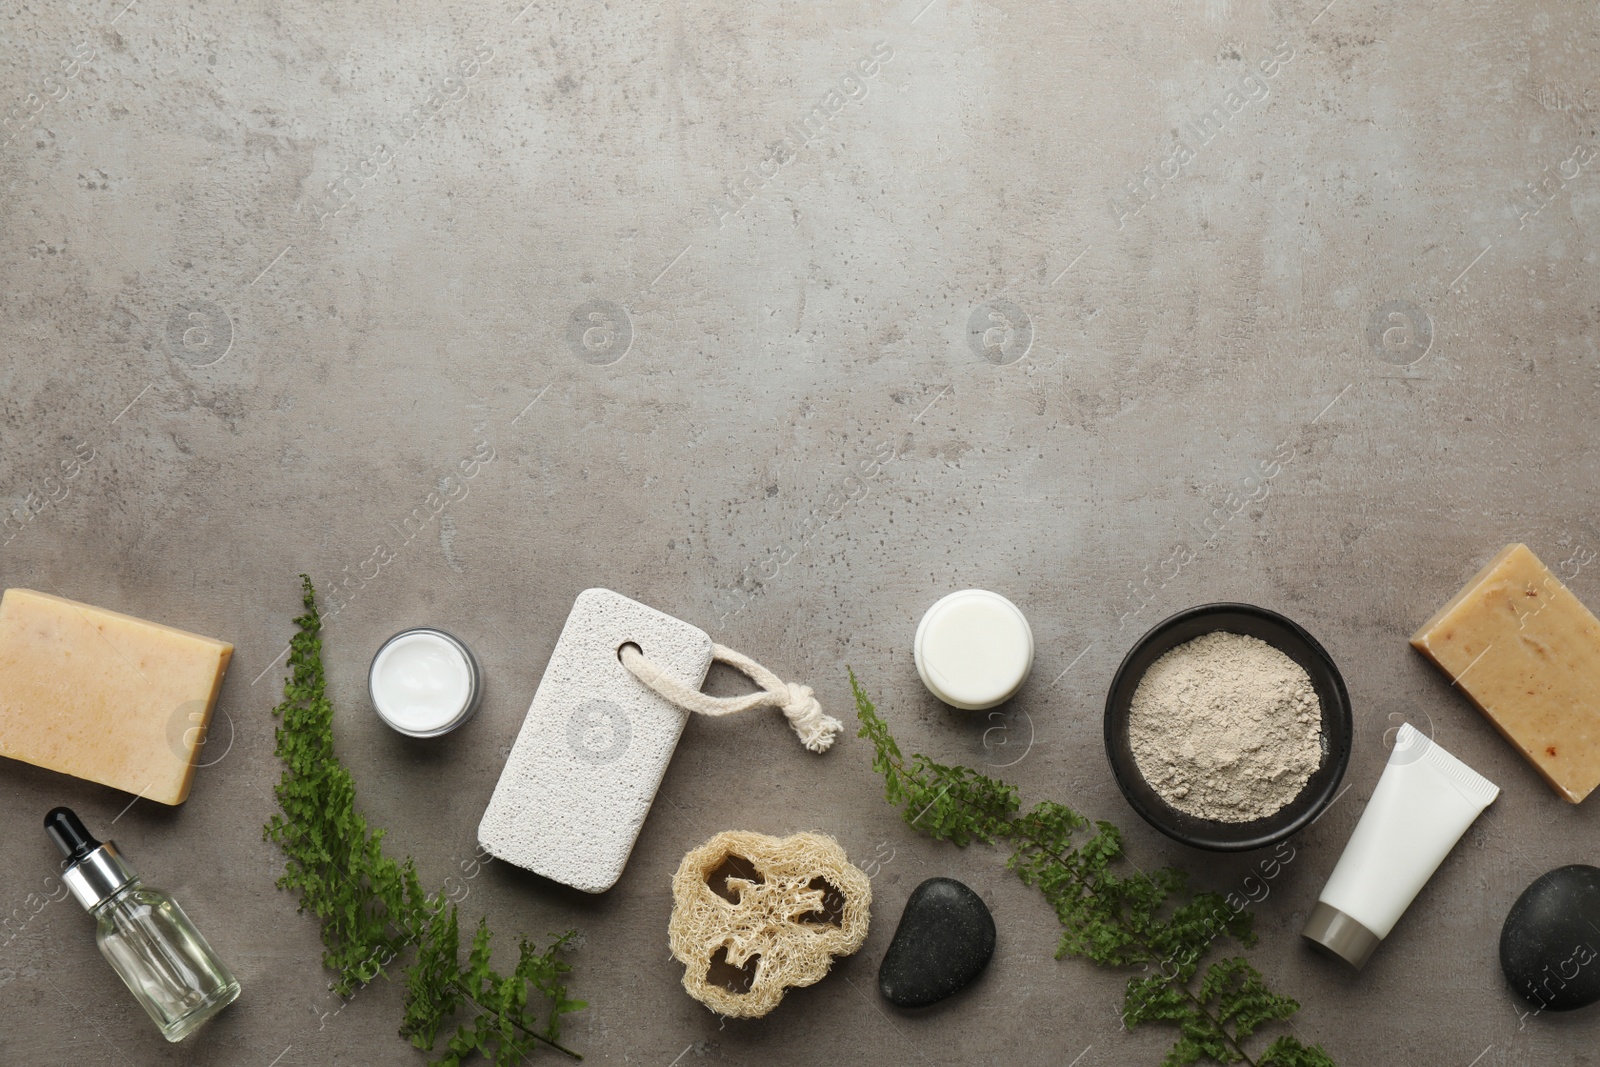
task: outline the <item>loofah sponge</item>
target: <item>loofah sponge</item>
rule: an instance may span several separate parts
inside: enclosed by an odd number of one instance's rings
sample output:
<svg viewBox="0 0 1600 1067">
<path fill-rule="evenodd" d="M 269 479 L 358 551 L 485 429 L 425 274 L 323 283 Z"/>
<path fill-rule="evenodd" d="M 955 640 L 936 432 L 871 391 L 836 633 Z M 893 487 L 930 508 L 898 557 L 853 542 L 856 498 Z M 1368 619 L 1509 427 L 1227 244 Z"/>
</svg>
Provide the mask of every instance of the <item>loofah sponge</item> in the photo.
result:
<svg viewBox="0 0 1600 1067">
<path fill-rule="evenodd" d="M 777 1006 L 787 988 L 812 985 L 828 973 L 833 957 L 854 954 L 868 935 L 871 883 L 831 836 L 802 832 L 782 839 L 749 832 L 731 831 L 720 833 L 685 856 L 673 879 L 674 908 L 668 928 L 672 954 L 685 965 L 685 990 L 714 1011 L 733 1017 L 761 1017 Z"/>
</svg>

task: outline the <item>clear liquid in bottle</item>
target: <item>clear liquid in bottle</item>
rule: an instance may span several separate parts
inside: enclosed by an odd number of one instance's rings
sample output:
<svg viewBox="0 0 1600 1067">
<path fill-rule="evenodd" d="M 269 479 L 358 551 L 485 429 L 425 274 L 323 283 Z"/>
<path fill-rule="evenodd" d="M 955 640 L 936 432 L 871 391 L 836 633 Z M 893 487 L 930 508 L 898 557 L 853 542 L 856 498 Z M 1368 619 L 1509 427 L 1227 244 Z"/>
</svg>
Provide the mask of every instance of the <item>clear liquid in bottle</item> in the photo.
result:
<svg viewBox="0 0 1600 1067">
<path fill-rule="evenodd" d="M 143 885 L 111 842 L 101 843 L 91 836 L 71 809 L 55 808 L 46 816 L 44 828 L 70 862 L 62 880 L 97 921 L 96 939 L 101 952 L 170 1042 L 178 1042 L 239 996 L 241 987 L 174 899 L 164 891 Z"/>
<path fill-rule="evenodd" d="M 178 1042 L 238 996 L 241 987 L 173 898 L 161 890 L 144 887 L 137 879 L 94 911 L 98 922 L 97 941 L 102 952 L 169 1041 Z"/>
</svg>

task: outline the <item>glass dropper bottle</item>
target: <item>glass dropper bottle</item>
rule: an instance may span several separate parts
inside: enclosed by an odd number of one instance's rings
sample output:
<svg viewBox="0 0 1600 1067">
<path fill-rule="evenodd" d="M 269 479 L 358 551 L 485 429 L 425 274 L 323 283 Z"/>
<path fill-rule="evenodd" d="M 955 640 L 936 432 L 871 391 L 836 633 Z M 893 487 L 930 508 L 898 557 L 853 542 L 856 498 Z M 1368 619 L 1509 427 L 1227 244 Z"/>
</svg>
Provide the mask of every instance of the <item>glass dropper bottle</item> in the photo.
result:
<svg viewBox="0 0 1600 1067">
<path fill-rule="evenodd" d="M 76 898 L 97 920 L 96 940 L 101 951 L 170 1043 L 180 1041 L 239 996 L 240 985 L 219 959 L 174 899 L 162 890 L 145 886 L 121 857 L 112 841 L 103 844 L 90 835 L 73 810 L 58 806 L 45 817 L 45 830 L 70 863 L 61 878 Z"/>
</svg>

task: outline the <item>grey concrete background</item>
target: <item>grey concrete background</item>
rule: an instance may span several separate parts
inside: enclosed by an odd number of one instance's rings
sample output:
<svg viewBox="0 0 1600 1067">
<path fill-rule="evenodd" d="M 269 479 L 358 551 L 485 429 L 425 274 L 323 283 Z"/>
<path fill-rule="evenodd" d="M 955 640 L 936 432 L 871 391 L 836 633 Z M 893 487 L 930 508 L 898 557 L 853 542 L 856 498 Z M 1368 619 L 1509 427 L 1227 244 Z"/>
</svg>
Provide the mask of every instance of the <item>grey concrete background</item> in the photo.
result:
<svg viewBox="0 0 1600 1067">
<path fill-rule="evenodd" d="M 368 815 L 434 886 L 457 870 L 574 594 L 606 585 L 691 621 L 849 712 L 845 664 L 855 667 L 909 750 L 1005 771 L 1030 801 L 1051 796 L 1122 825 L 1139 864 L 1182 863 L 1208 888 L 1235 889 L 1260 860 L 1186 851 L 1141 825 L 1114 789 L 1099 742 L 1101 700 L 1119 656 L 1148 625 L 1195 602 L 1236 598 L 1282 610 L 1319 636 L 1346 672 L 1360 729 L 1345 796 L 1308 832 L 1258 910 L 1260 968 L 1305 1006 L 1294 1026 L 1345 1064 L 1594 1064 L 1600 1015 L 1522 1017 L 1495 963 L 1499 922 L 1522 887 L 1550 866 L 1596 859 L 1594 812 L 1561 803 L 1404 639 L 1499 546 L 1522 539 L 1600 608 L 1594 414 L 1600 398 L 1600 179 L 1594 172 L 1600 8 L 1564 3 L 929 2 L 420 5 L 9 1 L 0 5 L 0 344 L 0 500 L 9 510 L 0 577 L 236 642 L 205 769 L 178 811 L 11 762 L 0 768 L 0 907 L 16 918 L 0 955 L 0 1062 L 267 1065 L 422 1063 L 397 1036 L 400 989 L 381 981 L 344 1005 L 328 991 L 314 922 L 273 886 L 280 860 L 260 838 L 277 774 L 271 720 L 302 569 L 341 605 L 325 632 L 340 746 Z M 921 841 L 884 804 L 860 739 L 812 757 L 771 717 L 690 724 L 622 883 L 593 899 L 494 863 L 469 882 L 465 912 L 510 937 L 579 927 L 574 989 L 592 1004 L 566 1031 L 590 1062 L 1156 1064 L 1172 1035 L 1118 1030 L 1121 977 L 1052 956 L 1057 924 L 993 851 Z M 722 1023 L 683 993 L 665 945 L 669 876 L 684 852 L 725 828 L 830 831 L 874 874 L 874 931 L 862 951 L 763 1021 Z M 1381 772 L 1388 732 L 1408 718 L 1504 788 L 1359 977 L 1307 952 L 1296 933 Z M 150 881 L 175 892 L 244 981 L 242 1000 L 183 1046 L 166 1046 L 94 951 L 89 920 L 71 903 L 31 909 L 57 862 L 37 820 L 61 802 L 111 834 Z M 940 594 L 969 585 L 1000 590 L 1027 611 L 1039 646 L 1033 677 L 1009 707 L 986 717 L 942 708 L 918 684 L 909 652 L 916 619 Z M 973 990 L 920 1017 L 891 1011 L 874 992 L 875 970 L 909 890 L 934 873 L 964 879 L 992 904 L 1001 949 Z M 413 623 L 455 631 L 482 657 L 489 693 L 479 717 L 447 740 L 416 744 L 385 731 L 365 701 L 364 669 L 382 638 Z M 487 445 L 489 464 L 434 518 L 427 498 L 462 458 Z M 846 78 L 880 41 L 893 57 L 856 83 Z M 1270 78 L 1243 80 L 1282 45 L 1293 53 Z M 811 142 L 771 153 L 816 108 Z M 1204 142 L 1191 126 L 1216 107 L 1226 128 Z M 861 483 L 852 467 L 890 456 Z M 1276 478 L 1246 481 L 1278 455 Z"/>
</svg>

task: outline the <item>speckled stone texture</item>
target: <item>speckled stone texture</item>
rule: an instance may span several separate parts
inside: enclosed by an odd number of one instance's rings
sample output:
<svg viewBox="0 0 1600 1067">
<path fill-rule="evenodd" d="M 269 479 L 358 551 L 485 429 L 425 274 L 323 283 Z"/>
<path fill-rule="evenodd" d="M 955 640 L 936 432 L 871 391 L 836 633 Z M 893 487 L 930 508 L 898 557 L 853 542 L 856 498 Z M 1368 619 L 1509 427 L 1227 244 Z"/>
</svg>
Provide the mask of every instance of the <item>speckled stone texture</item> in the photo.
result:
<svg viewBox="0 0 1600 1067">
<path fill-rule="evenodd" d="M 712 661 L 711 641 L 705 632 L 610 590 L 590 589 L 580 593 L 541 676 L 540 684 L 479 825 L 478 840 L 493 856 L 563 884 L 591 893 L 607 890 L 620 878 L 689 715 L 641 683 L 617 659 L 624 643 L 635 643 L 654 664 L 685 686 L 700 688 Z"/>
<path fill-rule="evenodd" d="M 1516 895 L 1543 871 L 1600 854 L 1600 814 L 1561 802 L 1405 638 L 1505 543 L 1524 541 L 1592 608 L 1599 608 L 1600 164 L 1600 8 L 1567 2 L 1134 0 L 611 4 L 12 1 L 0 21 L 0 579 L 226 639 L 237 646 L 190 800 L 177 811 L 10 762 L 0 776 L 0 1064 L 251 1066 L 422 1064 L 400 1037 L 401 986 L 379 981 L 345 1003 L 328 991 L 315 922 L 273 885 L 281 860 L 261 835 L 277 778 L 272 719 L 303 570 L 321 589 L 337 743 L 384 843 L 503 938 L 580 928 L 573 992 L 592 1004 L 565 1031 L 588 1065 L 915 1063 L 1154 1067 L 1172 1033 L 1118 1022 L 1124 976 L 1052 957 L 1059 929 L 1047 905 L 981 844 L 962 850 L 918 837 L 885 803 L 864 742 L 847 734 L 824 758 L 800 754 L 781 715 L 689 722 L 621 881 L 594 897 L 475 856 L 476 828 L 576 594 L 603 585 L 685 620 L 816 692 L 826 711 L 849 720 L 852 666 L 910 751 L 974 766 L 1121 826 L 1138 865 L 1186 864 L 1200 886 L 1257 900 L 1257 964 L 1303 1007 L 1293 1025 L 1345 1066 L 1413 1062 L 1501 1067 L 1600 1063 L 1593 1017 L 1528 1011 L 1499 974 L 1496 934 Z M 1324 643 L 1349 682 L 1357 729 L 1344 797 L 1273 856 L 1205 856 L 1163 839 L 1127 809 L 1105 765 L 1100 718 L 1109 677 L 1137 636 L 1171 611 L 1222 599 L 1281 610 Z M 688 849 L 733 826 L 761 833 L 828 832 L 871 877 L 879 920 L 934 874 L 959 878 L 1001 916 L 1000 945 L 980 984 L 914 1021 L 881 1016 L 873 987 L 880 935 L 761 1022 L 719 1021 L 685 994 L 665 943 L 670 877 Z M 1309 952 L 1298 933 L 1407 720 L 1503 788 L 1360 976 Z M 190 1044 L 166 1046 L 94 950 L 87 916 L 57 896 L 57 857 L 37 824 L 55 804 L 70 804 L 175 895 L 243 981 L 244 996 Z M 993 588 L 1025 611 L 1037 641 L 1033 675 L 1005 708 L 961 714 L 926 694 L 910 657 L 916 621 L 941 594 Z M 419 623 L 460 635 L 484 666 L 485 700 L 471 723 L 432 742 L 398 737 L 368 707 L 364 674 L 384 638 Z M 713 692 L 745 691 L 718 667 Z"/>
</svg>

